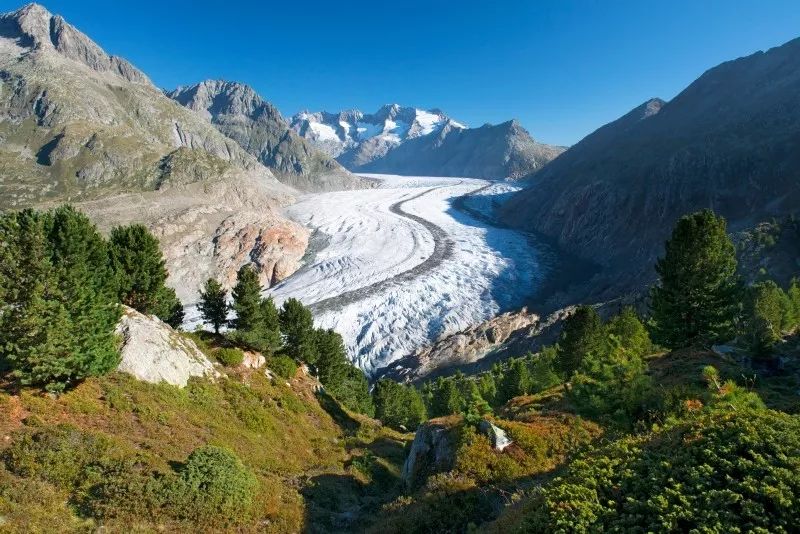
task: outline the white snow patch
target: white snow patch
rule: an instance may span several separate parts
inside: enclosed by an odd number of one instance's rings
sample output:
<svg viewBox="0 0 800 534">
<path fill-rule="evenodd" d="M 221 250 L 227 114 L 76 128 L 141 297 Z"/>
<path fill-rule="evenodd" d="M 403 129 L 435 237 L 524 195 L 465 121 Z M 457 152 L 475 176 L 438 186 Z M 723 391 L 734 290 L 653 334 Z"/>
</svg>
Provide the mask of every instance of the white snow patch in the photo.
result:
<svg viewBox="0 0 800 534">
<path fill-rule="evenodd" d="M 440 116 L 426 111 L 417 109 L 416 112 L 416 121 L 419 125 L 420 129 L 417 134 L 419 136 L 427 135 L 438 129 L 442 125 L 443 120 Z"/>
<path fill-rule="evenodd" d="M 340 141 L 340 140 L 334 128 L 326 124 L 318 122 L 309 122 L 309 126 L 312 132 L 312 137 L 317 140 L 322 141 Z"/>
</svg>

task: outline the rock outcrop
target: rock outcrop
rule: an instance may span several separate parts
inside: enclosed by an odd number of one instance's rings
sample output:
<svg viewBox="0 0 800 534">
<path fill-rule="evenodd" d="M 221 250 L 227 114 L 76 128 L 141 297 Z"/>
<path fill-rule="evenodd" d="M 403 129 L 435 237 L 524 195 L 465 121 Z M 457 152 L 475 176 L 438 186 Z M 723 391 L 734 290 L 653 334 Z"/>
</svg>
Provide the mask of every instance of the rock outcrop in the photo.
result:
<svg viewBox="0 0 800 534">
<path fill-rule="evenodd" d="M 221 132 L 238 143 L 245 150 L 274 172 L 281 181 L 297 188 L 314 191 L 325 191 L 351 188 L 364 185 L 364 180 L 353 175 L 332 158 L 314 147 L 292 130 L 276 108 L 260 96 L 250 87 L 244 84 L 219 80 L 208 80 L 195 85 L 178 88 L 166 94 L 172 99 L 199 114 L 209 121 Z"/>
<path fill-rule="evenodd" d="M 402 470 L 401 477 L 407 488 L 412 489 L 422 484 L 430 474 L 452 470 L 455 454 L 455 444 L 452 430 L 458 418 L 454 416 L 444 418 L 433 419 L 423 424 L 418 428 Z"/>
<path fill-rule="evenodd" d="M 542 346 L 555 340 L 563 319 L 573 312 L 574 307 L 567 307 L 551 314 L 543 319 L 538 315 L 525 309 L 506 313 L 458 332 L 442 338 L 435 343 L 393 363 L 388 367 L 378 371 L 376 377 L 387 377 L 400 381 L 411 382 L 451 374 L 459 370 L 473 372 L 487 368 L 495 361 L 503 359 L 510 355 L 519 355 L 539 350 Z"/>
<path fill-rule="evenodd" d="M 564 148 L 542 144 L 533 140 L 525 129 L 516 121 L 470 129 L 436 109 L 426 111 L 394 104 L 385 106 L 373 114 L 365 114 L 357 110 L 334 113 L 301 113 L 293 117 L 291 124 L 297 133 L 353 171 L 409 175 L 456 176 L 496 179 L 501 178 L 518 178 L 537 170 L 563 152 Z"/>
<path fill-rule="evenodd" d="M 117 332 L 122 339 L 121 354 L 122 358 L 117 370 L 131 375 L 140 380 L 152 383 L 164 382 L 183 388 L 191 377 L 214 377 L 219 375 L 212 364 L 193 341 L 180 334 L 154 316 L 147 316 L 125 306 L 122 318 L 117 328 Z"/>
<path fill-rule="evenodd" d="M 502 451 L 514 442 L 507 436 L 505 431 L 487 420 L 482 420 L 479 424 L 479 431 L 489 438 L 493 450 Z"/>
</svg>

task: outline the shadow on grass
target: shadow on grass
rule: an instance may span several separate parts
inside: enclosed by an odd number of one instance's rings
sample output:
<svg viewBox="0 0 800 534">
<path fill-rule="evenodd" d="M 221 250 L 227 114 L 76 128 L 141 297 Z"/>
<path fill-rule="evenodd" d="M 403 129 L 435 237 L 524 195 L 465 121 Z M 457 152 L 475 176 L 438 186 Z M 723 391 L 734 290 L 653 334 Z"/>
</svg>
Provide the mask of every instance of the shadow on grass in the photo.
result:
<svg viewBox="0 0 800 534">
<path fill-rule="evenodd" d="M 353 435 L 357 433 L 361 425 L 360 422 L 347 413 L 333 397 L 323 390 L 319 390 L 316 394 L 319 404 L 331 417 L 338 426 L 343 430 L 346 435 Z"/>
</svg>

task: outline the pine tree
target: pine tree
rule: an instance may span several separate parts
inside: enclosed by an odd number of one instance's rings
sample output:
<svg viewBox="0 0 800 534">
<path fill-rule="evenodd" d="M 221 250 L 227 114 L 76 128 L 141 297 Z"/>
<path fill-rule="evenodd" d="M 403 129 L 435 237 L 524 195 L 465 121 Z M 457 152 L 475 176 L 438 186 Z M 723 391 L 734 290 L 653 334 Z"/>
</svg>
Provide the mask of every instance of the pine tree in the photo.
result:
<svg viewBox="0 0 800 534">
<path fill-rule="evenodd" d="M 481 397 L 487 401 L 491 406 L 496 402 L 497 392 L 497 384 L 495 380 L 495 376 L 491 372 L 487 372 L 480 375 L 478 382 L 478 387 Z"/>
<path fill-rule="evenodd" d="M 508 360 L 508 368 L 503 377 L 499 390 L 500 403 L 504 403 L 515 397 L 526 394 L 529 390 L 531 380 L 528 365 L 522 358 L 514 359 L 513 358 Z"/>
<path fill-rule="evenodd" d="M 321 329 L 316 331 L 315 336 L 317 345 L 318 357 L 316 364 L 318 377 L 320 381 L 326 388 L 331 387 L 337 387 L 344 379 L 346 372 L 346 367 L 349 363 L 347 359 L 347 354 L 342 337 L 333 330 L 323 330 Z"/>
<path fill-rule="evenodd" d="M 369 392 L 369 383 L 363 372 L 358 368 L 350 364 L 346 364 L 343 375 L 340 383 L 335 387 L 329 390 L 330 394 L 349 410 L 369 416 L 374 416 L 374 407 L 371 396 Z"/>
<path fill-rule="evenodd" d="M 464 407 L 464 399 L 460 391 L 456 382 L 453 378 L 447 378 L 439 377 L 433 387 L 433 392 L 430 411 L 432 416 L 436 417 L 461 413 Z"/>
<path fill-rule="evenodd" d="M 285 338 L 285 350 L 287 354 L 301 361 L 314 364 L 318 356 L 317 343 L 311 311 L 307 308 L 297 299 L 291 298 L 285 301 L 279 314 L 280 329 Z"/>
<path fill-rule="evenodd" d="M 571 390 L 567 393 L 580 414 L 611 422 L 627 429 L 643 414 L 645 401 L 650 388 L 650 380 L 646 373 L 647 369 L 646 363 L 635 350 L 627 349 L 615 335 L 610 334 L 600 349 L 588 353 L 573 378 Z"/>
<path fill-rule="evenodd" d="M 232 291 L 233 299 L 232 309 L 236 312 L 236 318 L 230 321 L 230 326 L 236 330 L 228 334 L 231 339 L 263 352 L 273 353 L 279 350 L 281 346 L 281 338 L 276 317 L 278 313 L 271 297 L 261 298 L 261 288 L 257 274 L 251 266 L 247 265 L 241 268 L 238 273 L 237 282 Z"/>
<path fill-rule="evenodd" d="M 167 286 L 162 286 L 157 293 L 156 298 L 156 304 L 152 312 L 155 315 L 171 326 L 172 328 L 177 329 L 182 326 L 185 316 L 185 310 L 174 289 Z"/>
<path fill-rule="evenodd" d="M 237 330 L 254 332 L 259 330 L 262 325 L 261 292 L 261 286 L 255 271 L 250 265 L 245 265 L 237 272 L 237 281 L 232 291 L 233 302 L 232 307 L 237 316 L 230 322 L 230 326 Z"/>
<path fill-rule="evenodd" d="M 63 206 L 41 215 L 31 210 L 4 215 L 0 227 L 3 252 L 0 256 L 5 300 L 8 305 L 0 312 L 0 358 L 22 384 L 43 386 L 52 391 L 59 391 L 88 376 L 99 375 L 114 368 L 119 359 L 114 331 L 121 312 L 116 302 L 114 278 L 109 268 L 106 242 L 86 217 L 69 206 Z"/>
<path fill-rule="evenodd" d="M 776 343 L 781 337 L 784 326 L 788 327 L 788 318 L 790 314 L 791 302 L 789 298 L 776 283 L 771 281 L 760 282 L 747 289 L 745 301 L 745 337 L 752 351 L 759 355 L 766 355 L 770 353 Z"/>
<path fill-rule="evenodd" d="M 617 315 L 611 318 L 608 323 L 606 329 L 608 333 L 617 337 L 625 348 L 639 356 L 643 356 L 647 354 L 653 346 L 647 330 L 632 307 L 627 306 Z"/>
<path fill-rule="evenodd" d="M 227 292 L 219 282 L 213 279 L 209 278 L 200 292 L 200 302 L 198 306 L 204 322 L 212 325 L 214 332 L 218 334 L 221 327 L 226 324 L 227 320 L 228 307 L 227 300 Z"/>
<path fill-rule="evenodd" d="M 108 262 L 108 245 L 96 228 L 85 215 L 66 205 L 55 209 L 45 217 L 45 229 L 50 245 L 51 261 L 56 273 L 62 302 L 70 318 L 73 331 L 72 359 L 70 376 L 81 378 L 103 374 L 114 368 L 119 361 L 115 329 L 122 313 L 114 294 L 116 287 L 113 273 Z"/>
<path fill-rule="evenodd" d="M 373 394 L 373 400 L 375 407 L 375 417 L 384 424 L 394 428 L 412 430 L 416 429 L 419 424 L 425 420 L 425 408 L 419 393 L 415 388 L 403 385 L 389 379 L 381 379 L 376 383 Z"/>
<path fill-rule="evenodd" d="M 556 354 L 555 365 L 565 384 L 569 382 L 572 376 L 583 360 L 590 352 L 598 350 L 603 342 L 605 334 L 602 322 L 596 311 L 591 306 L 579 306 L 571 316 L 565 320 L 564 328 L 559 339 Z"/>
<path fill-rule="evenodd" d="M 787 329 L 791 331 L 797 329 L 800 324 L 800 280 L 793 278 L 788 289 L 787 294 L 789 302 L 789 316 L 787 322 Z"/>
<path fill-rule="evenodd" d="M 145 226 L 138 224 L 113 228 L 110 235 L 109 254 L 112 269 L 116 277 L 118 298 L 122 303 L 143 313 L 155 315 L 174 327 L 179 327 L 183 320 L 183 308 L 173 289 L 166 286 L 168 274 L 158 240 Z"/>
<path fill-rule="evenodd" d="M 466 403 L 465 420 L 468 424 L 477 425 L 484 417 L 492 412 L 491 407 L 484 397 L 480 394 L 479 388 L 475 382 L 470 380 L 467 388 Z"/>
<path fill-rule="evenodd" d="M 669 348 L 692 346 L 706 347 L 732 335 L 740 298 L 740 284 L 736 271 L 737 265 L 734 246 L 726 232 L 726 221 L 708 209 L 680 218 L 666 246 L 666 254 L 655 265 L 660 281 L 651 291 L 651 326 L 654 341 Z"/>
</svg>

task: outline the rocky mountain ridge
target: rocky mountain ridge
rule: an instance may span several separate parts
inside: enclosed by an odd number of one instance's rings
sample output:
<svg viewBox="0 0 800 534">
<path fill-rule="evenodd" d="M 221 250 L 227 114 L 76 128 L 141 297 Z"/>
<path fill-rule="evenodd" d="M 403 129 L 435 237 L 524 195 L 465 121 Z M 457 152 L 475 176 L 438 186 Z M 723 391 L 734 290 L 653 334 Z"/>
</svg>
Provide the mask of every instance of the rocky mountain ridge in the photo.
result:
<svg viewBox="0 0 800 534">
<path fill-rule="evenodd" d="M 773 49 L 730 61 L 708 70 L 671 101 L 649 100 L 623 117 L 597 130 L 529 179 L 529 186 L 504 206 L 505 221 L 546 234 L 569 251 L 605 266 L 605 282 L 593 285 L 606 287 L 609 296 L 623 289 L 650 283 L 654 277 L 652 266 L 663 249 L 663 243 L 679 216 L 708 207 L 728 218 L 730 231 L 741 231 L 773 217 L 780 219 L 797 212 L 800 201 L 800 154 L 796 149 L 800 140 L 800 38 Z"/>
<path fill-rule="evenodd" d="M 211 123 L 221 132 L 238 143 L 245 150 L 274 172 L 282 182 L 297 188 L 316 191 L 342 189 L 363 185 L 363 180 L 353 175 L 333 159 L 315 148 L 291 129 L 278 110 L 254 91 L 251 87 L 241 83 L 218 80 L 207 80 L 194 85 L 183 87 L 167 92 L 167 96 L 184 106 L 198 113 Z"/>
<path fill-rule="evenodd" d="M 300 135 L 333 157 L 351 171 L 393 174 L 438 176 L 459 176 L 495 179 L 516 178 L 537 170 L 560 154 L 565 149 L 535 142 L 516 120 L 494 126 L 486 125 L 479 128 L 468 128 L 437 109 L 425 110 L 392 104 L 381 107 L 375 114 L 365 114 L 355 109 L 338 113 L 316 112 L 302 112 L 292 117 L 291 126 Z"/>
</svg>

